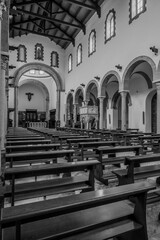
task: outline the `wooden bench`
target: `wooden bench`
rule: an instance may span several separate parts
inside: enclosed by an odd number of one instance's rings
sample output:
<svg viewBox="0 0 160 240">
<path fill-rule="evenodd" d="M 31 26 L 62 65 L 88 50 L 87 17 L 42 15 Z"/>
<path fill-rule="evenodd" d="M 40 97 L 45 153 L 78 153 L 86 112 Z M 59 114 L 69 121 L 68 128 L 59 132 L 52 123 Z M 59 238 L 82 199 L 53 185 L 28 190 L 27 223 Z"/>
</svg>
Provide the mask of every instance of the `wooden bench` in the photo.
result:
<svg viewBox="0 0 160 240">
<path fill-rule="evenodd" d="M 144 155 L 140 156 L 126 157 L 124 163 L 128 167 L 125 169 L 121 169 L 113 171 L 114 175 L 115 173 L 117 177 L 120 185 L 132 183 L 136 180 L 142 179 L 150 177 L 159 176 L 160 172 L 160 164 L 156 163 L 157 162 L 159 162 L 160 163 L 160 153 L 154 153 L 156 154 L 152 154 Z M 146 163 L 150 163 L 153 162 L 153 165 L 139 166 L 141 167 L 134 167 L 138 164 Z"/>
<path fill-rule="evenodd" d="M 4 181 L 11 180 L 11 185 L 6 186 L 4 197 L 8 197 L 11 198 L 11 204 L 14 205 L 15 200 L 22 200 L 30 198 L 34 198 L 42 196 L 45 196 L 67 192 L 70 192 L 78 190 L 87 191 L 94 190 L 94 173 L 95 167 L 100 163 L 96 160 L 92 160 L 94 161 L 89 161 L 61 163 L 56 164 L 40 165 L 35 165 L 35 166 L 7 168 L 5 169 L 3 177 Z M 69 177 L 54 179 L 45 180 L 15 184 L 16 179 L 27 178 L 48 175 L 56 175 L 62 173 L 67 173 Z M 79 176 L 71 177 L 69 172 L 76 172 L 83 171 L 85 170 L 89 170 L 88 176 L 83 175 Z"/>
<path fill-rule="evenodd" d="M 49 159 L 54 159 L 62 157 L 64 157 L 66 158 L 68 162 L 72 162 L 71 158 L 72 154 L 73 156 L 74 150 L 56 150 L 54 151 L 43 151 L 29 152 L 11 153 L 6 154 L 5 157 L 6 163 L 9 162 L 10 166 L 11 167 L 12 167 L 14 163 L 22 164 L 26 163 L 30 164 L 31 163 L 41 162 L 40 160 L 44 161 L 43 162 Z"/>
<path fill-rule="evenodd" d="M 7 141 L 23 141 L 28 140 L 26 141 L 33 140 L 44 140 L 45 138 L 41 136 L 39 137 L 40 136 L 35 136 L 33 137 L 19 137 L 7 138 Z"/>
<path fill-rule="evenodd" d="M 107 185 L 108 185 L 108 180 L 116 177 L 111 173 L 109 174 L 103 174 L 103 170 L 105 167 L 105 165 L 114 165 L 120 167 L 120 163 L 124 163 L 125 157 L 125 156 L 116 157 L 116 153 L 122 153 L 131 152 L 135 152 L 135 155 L 138 155 L 142 153 L 142 147 L 141 145 L 138 145 L 134 146 L 125 146 L 107 147 L 98 147 L 95 153 L 99 155 L 99 160 L 101 164 L 102 165 L 99 165 L 95 173 L 96 173 L 96 178 L 100 181 Z"/>
<path fill-rule="evenodd" d="M 98 147 L 103 146 L 115 146 L 120 144 L 122 142 L 116 141 L 99 141 L 95 142 L 94 140 L 94 142 L 90 141 L 91 142 L 80 142 L 79 141 L 78 146 L 79 151 L 80 149 L 81 159 L 84 160 L 84 158 L 94 157 L 98 157 L 99 155 L 95 153 L 95 151 Z"/>
<path fill-rule="evenodd" d="M 6 153 L 21 152 L 32 151 L 36 151 L 43 150 L 41 151 L 45 150 L 43 151 L 52 150 L 56 150 L 60 148 L 60 144 L 58 143 L 54 143 L 56 144 L 39 144 L 35 145 L 37 144 L 33 145 L 16 145 L 6 146 Z"/>
<path fill-rule="evenodd" d="M 154 134 L 156 135 L 147 136 L 149 135 L 144 136 L 140 136 L 139 139 L 140 144 L 143 146 L 144 150 L 147 150 L 149 146 L 151 149 L 150 151 L 160 151 L 160 145 L 159 143 L 160 139 L 160 135 L 158 134 Z"/>
<path fill-rule="evenodd" d="M 40 144 L 45 144 L 49 143 L 47 144 L 51 143 L 51 140 L 49 139 L 45 139 L 41 140 L 37 139 L 38 140 L 29 140 L 15 141 L 8 141 L 6 142 L 6 146 L 15 145 L 26 145 L 29 144 L 27 145 Z"/>
<path fill-rule="evenodd" d="M 36 240 L 45 239 L 53 239 L 58 240 L 62 239 L 69 240 L 76 240 L 80 239 L 87 240 L 105 240 L 117 237 L 116 239 L 134 240 L 137 239 L 148 240 L 146 220 L 146 200 L 147 192 L 155 188 L 151 184 L 144 182 L 128 185 L 115 187 L 105 190 L 99 190 L 72 196 L 62 197 L 58 199 L 55 199 L 6 208 L 1 209 L 1 218 L 2 240 L 27 240 L 32 239 Z"/>
</svg>

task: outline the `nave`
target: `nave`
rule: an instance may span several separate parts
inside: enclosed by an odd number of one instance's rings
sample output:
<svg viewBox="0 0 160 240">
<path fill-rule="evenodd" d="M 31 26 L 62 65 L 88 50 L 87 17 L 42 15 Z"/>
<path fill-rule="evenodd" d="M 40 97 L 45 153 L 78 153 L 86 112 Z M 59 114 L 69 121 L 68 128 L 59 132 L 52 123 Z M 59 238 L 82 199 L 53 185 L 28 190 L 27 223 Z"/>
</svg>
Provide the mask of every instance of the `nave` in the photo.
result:
<svg viewBox="0 0 160 240">
<path fill-rule="evenodd" d="M 53 129 L 36 127 L 30 128 L 9 128 L 6 138 L 6 152 L 3 158 L 1 193 L 1 235 L 3 240 L 20 239 L 82 239 L 136 239 L 137 234 L 142 239 L 154 240 L 159 239 L 159 228 L 158 224 L 160 215 L 159 181 L 160 135 L 156 134 L 152 135 L 146 135 L 141 132 L 131 129 L 125 132 L 115 131 L 78 130 L 74 128 L 61 128 Z"/>
</svg>

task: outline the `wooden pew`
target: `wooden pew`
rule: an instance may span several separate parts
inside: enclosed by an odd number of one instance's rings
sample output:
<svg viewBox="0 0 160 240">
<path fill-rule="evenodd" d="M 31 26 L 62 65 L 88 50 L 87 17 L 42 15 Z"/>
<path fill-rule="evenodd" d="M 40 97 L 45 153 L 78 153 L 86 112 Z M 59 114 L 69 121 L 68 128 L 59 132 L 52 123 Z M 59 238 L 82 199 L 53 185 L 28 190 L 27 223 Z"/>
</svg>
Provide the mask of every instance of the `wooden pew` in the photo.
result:
<svg viewBox="0 0 160 240">
<path fill-rule="evenodd" d="M 28 140 L 26 141 L 33 140 L 44 140 L 45 138 L 41 136 L 40 137 L 38 136 L 34 136 L 32 137 L 19 137 L 7 138 L 7 141 L 23 141 Z"/>
<path fill-rule="evenodd" d="M 56 150 L 60 148 L 60 144 L 58 143 L 54 143 L 56 144 L 39 144 L 35 145 L 37 144 L 33 145 L 16 145 L 6 146 L 6 153 L 20 152 L 33 151 L 41 151 L 39 150 L 43 151 L 52 150 Z"/>
<path fill-rule="evenodd" d="M 12 153 L 6 154 L 5 159 L 7 164 L 8 161 L 10 165 L 10 167 L 12 167 L 14 163 L 22 164 L 23 163 L 29 163 L 27 164 L 33 163 L 40 162 L 41 159 L 44 163 L 44 160 L 53 159 L 61 157 L 65 157 L 68 161 L 68 162 L 72 162 L 71 158 L 72 154 L 73 156 L 74 150 L 56 150 L 54 151 L 44 151 L 28 152 Z"/>
<path fill-rule="evenodd" d="M 158 150 L 159 152 L 160 148 L 159 144 L 160 138 L 160 134 L 156 134 L 154 135 L 149 136 L 149 135 L 144 136 L 140 136 L 139 139 L 140 143 L 143 147 L 144 151 L 145 149 L 146 151 L 149 146 L 151 149 L 150 151 L 153 151 Z"/>
<path fill-rule="evenodd" d="M 73 162 L 44 165 L 38 165 L 25 167 L 11 168 L 6 168 L 4 172 L 4 181 L 11 180 L 11 185 L 6 186 L 4 197 L 8 197 L 11 198 L 11 203 L 13 207 L 15 200 L 21 200 L 43 196 L 58 194 L 66 192 L 70 192 L 78 190 L 87 191 L 94 190 L 94 168 L 100 163 L 96 160 L 91 161 Z M 62 178 L 37 181 L 17 184 L 15 183 L 16 179 L 35 177 L 40 176 L 54 174 L 56 175 L 62 173 L 68 173 L 73 172 L 84 171 L 85 170 L 89 170 L 88 176 L 83 175 L 79 176 Z"/>
<path fill-rule="evenodd" d="M 68 142 L 69 149 L 74 148 L 76 146 L 77 147 L 79 142 L 94 142 L 101 141 L 101 138 L 95 138 L 83 137 L 85 138 L 82 138 L 78 139 L 80 138 L 67 139 L 67 144 Z"/>
<path fill-rule="evenodd" d="M 154 153 L 156 154 L 151 154 L 139 156 L 127 157 L 125 159 L 124 164 L 127 165 L 127 169 L 121 169 L 113 171 L 114 175 L 115 173 L 117 177 L 120 185 L 132 183 L 136 180 L 142 179 L 150 177 L 159 176 L 160 172 L 160 164 L 157 163 L 155 163 L 160 161 L 160 153 Z M 150 163 L 153 162 L 153 165 L 149 165 L 145 166 L 135 167 L 138 163 L 139 165 L 142 163 Z"/>
<path fill-rule="evenodd" d="M 84 160 L 84 158 L 94 157 L 98 157 L 99 155 L 95 153 L 95 151 L 98 147 L 103 146 L 115 146 L 120 144 L 120 142 L 118 141 L 96 141 L 98 142 L 94 141 L 95 142 L 89 141 L 91 142 L 79 142 L 78 145 L 78 149 L 80 149 L 81 159 Z"/>
<path fill-rule="evenodd" d="M 140 239 L 144 240 L 148 240 L 146 220 L 146 200 L 147 192 L 154 189 L 154 185 L 144 182 L 134 184 L 116 187 L 108 189 L 89 192 L 71 196 L 64 197 L 57 199 L 48 200 L 41 202 L 32 203 L 8 208 L 3 208 L 1 211 L 1 218 L 2 240 L 11 240 L 34 239 L 38 240 L 43 239 L 54 239 L 58 240 L 62 239 L 69 240 L 76 240 L 80 239 L 87 240 L 96 240 L 109 239 L 117 237 L 117 239 L 130 240 Z"/>
<path fill-rule="evenodd" d="M 141 145 L 138 145 L 134 146 L 125 146 L 107 147 L 98 147 L 95 153 L 99 155 L 99 160 L 101 164 L 97 169 L 95 173 L 97 179 L 107 185 L 108 185 L 108 180 L 115 177 L 113 174 L 106 174 L 108 175 L 103 174 L 103 170 L 105 165 L 115 165 L 119 167 L 121 163 L 124 163 L 125 158 L 124 156 L 116 157 L 116 153 L 122 153 L 131 152 L 135 152 L 135 155 L 138 155 L 142 153 L 142 147 Z M 107 154 L 108 156 L 106 157 L 105 155 Z"/>
<path fill-rule="evenodd" d="M 51 140 L 49 139 L 45 139 L 41 140 L 37 139 L 38 140 L 28 140 L 14 141 L 8 141 L 6 142 L 6 146 L 15 145 L 26 145 L 29 144 L 27 145 L 40 144 L 45 144 L 49 143 L 47 144 L 51 143 Z"/>
</svg>

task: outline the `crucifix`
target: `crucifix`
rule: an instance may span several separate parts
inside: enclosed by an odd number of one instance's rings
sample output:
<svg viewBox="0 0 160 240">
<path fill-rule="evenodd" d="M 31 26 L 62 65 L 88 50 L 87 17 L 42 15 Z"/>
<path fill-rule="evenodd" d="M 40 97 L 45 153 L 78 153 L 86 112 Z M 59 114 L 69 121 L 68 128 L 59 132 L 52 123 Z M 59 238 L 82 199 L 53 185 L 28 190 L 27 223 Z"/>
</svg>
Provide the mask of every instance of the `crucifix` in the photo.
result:
<svg viewBox="0 0 160 240">
<path fill-rule="evenodd" d="M 30 101 L 32 97 L 32 95 L 35 95 L 33 93 L 29 92 L 25 94 L 28 96 L 28 101 Z"/>
</svg>

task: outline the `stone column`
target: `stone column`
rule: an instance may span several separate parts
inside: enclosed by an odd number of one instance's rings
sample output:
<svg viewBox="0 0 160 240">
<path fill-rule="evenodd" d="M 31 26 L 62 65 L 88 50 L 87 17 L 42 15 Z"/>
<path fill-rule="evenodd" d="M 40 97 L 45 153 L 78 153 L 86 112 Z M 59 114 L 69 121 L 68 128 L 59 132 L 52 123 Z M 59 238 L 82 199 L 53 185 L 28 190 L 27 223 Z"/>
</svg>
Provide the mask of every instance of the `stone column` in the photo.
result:
<svg viewBox="0 0 160 240">
<path fill-rule="evenodd" d="M 100 114 L 99 121 L 99 128 L 102 129 L 103 129 L 104 125 L 103 127 L 103 117 L 104 113 L 103 110 L 103 106 L 104 98 L 106 97 L 101 97 L 103 96 L 99 97 L 98 98 L 100 102 L 99 109 L 100 110 L 99 113 Z"/>
<path fill-rule="evenodd" d="M 56 109 L 56 120 L 58 123 L 59 125 L 60 123 L 60 90 L 57 90 L 57 96 Z"/>
<path fill-rule="evenodd" d="M 76 103 L 72 105 L 74 106 L 73 113 L 74 125 L 76 124 L 77 120 L 77 105 L 79 104 Z"/>
<path fill-rule="evenodd" d="M 46 119 L 47 127 L 49 127 L 49 97 L 47 97 L 46 100 Z"/>
<path fill-rule="evenodd" d="M 157 132 L 159 135 L 160 131 L 160 81 L 158 82 L 156 82 L 157 96 Z"/>
<path fill-rule="evenodd" d="M 5 117 L 6 109 L 6 97 L 5 92 L 6 86 L 5 73 L 7 65 L 8 57 L 4 55 L 1 55 L 1 61 L 0 78 L 0 136 L 1 144 L 0 142 L 1 148 L 2 151 L 4 148 L 5 137 L 6 131 L 5 125 L 6 119 L 5 120 L 6 115 Z"/>
<path fill-rule="evenodd" d="M 18 127 L 18 86 L 15 86 L 14 89 L 14 127 Z"/>
<path fill-rule="evenodd" d="M 127 112 L 126 103 L 126 99 L 128 91 L 123 90 L 123 91 L 120 92 L 121 96 L 121 130 L 126 130 L 126 113 L 127 115 L 126 110 Z"/>
<path fill-rule="evenodd" d="M 8 126 L 9 123 L 8 122 L 9 118 L 8 111 L 9 96 L 9 92 L 8 81 L 9 80 L 7 77 L 6 82 L 6 86 L 5 90 L 6 98 L 6 104 L 5 119 L 5 123 L 6 127 L 5 125 L 6 132 L 7 134 Z"/>
</svg>

